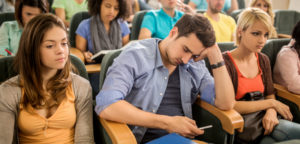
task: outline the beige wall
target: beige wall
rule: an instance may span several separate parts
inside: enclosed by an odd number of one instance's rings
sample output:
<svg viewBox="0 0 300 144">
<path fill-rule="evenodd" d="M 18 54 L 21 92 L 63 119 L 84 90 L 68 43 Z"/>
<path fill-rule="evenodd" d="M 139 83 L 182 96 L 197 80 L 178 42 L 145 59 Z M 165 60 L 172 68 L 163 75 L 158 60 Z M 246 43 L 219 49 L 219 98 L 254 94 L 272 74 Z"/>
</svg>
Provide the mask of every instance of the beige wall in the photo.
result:
<svg viewBox="0 0 300 144">
<path fill-rule="evenodd" d="M 287 9 L 296 10 L 299 12 L 300 12 L 300 0 L 290 0 L 289 8 Z"/>
<path fill-rule="evenodd" d="M 272 4 L 273 10 L 278 9 L 298 9 L 299 12 L 300 6 L 299 8 L 300 2 L 300 0 L 271 0 Z M 250 4 L 251 0 L 245 0 L 245 1 L 247 8 Z"/>
</svg>

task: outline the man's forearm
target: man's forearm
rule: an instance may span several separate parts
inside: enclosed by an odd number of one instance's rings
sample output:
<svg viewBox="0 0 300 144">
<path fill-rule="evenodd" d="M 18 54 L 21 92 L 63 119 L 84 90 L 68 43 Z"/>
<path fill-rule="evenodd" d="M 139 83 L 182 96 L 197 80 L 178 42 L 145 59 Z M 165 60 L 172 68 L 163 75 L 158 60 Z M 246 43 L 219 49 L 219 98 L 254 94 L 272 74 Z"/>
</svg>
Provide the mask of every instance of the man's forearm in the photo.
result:
<svg viewBox="0 0 300 144">
<path fill-rule="evenodd" d="M 131 125 L 141 126 L 151 128 L 166 129 L 167 122 L 168 116 L 161 115 L 155 114 L 141 110 L 129 103 L 124 100 L 121 100 L 117 102 L 112 104 L 103 110 L 99 115 L 100 117 L 105 119 L 122 123 L 125 123 Z"/>
<path fill-rule="evenodd" d="M 227 69 L 225 65 L 212 69 L 213 74 L 215 83 L 215 88 L 216 96 L 215 105 L 219 108 L 223 110 L 229 110 L 233 108 L 235 103 L 235 99 L 234 98 L 235 96 L 233 87 L 231 79 L 228 73 Z M 218 47 L 214 50 L 215 51 L 208 54 L 208 58 L 210 62 L 211 66 L 213 64 L 216 64 L 224 61 L 220 50 Z"/>
<path fill-rule="evenodd" d="M 228 9 L 227 14 L 231 14 L 234 10 L 240 9 L 239 8 L 237 0 L 231 0 L 231 6 L 229 10 Z"/>
<path fill-rule="evenodd" d="M 215 86 L 216 97 L 215 104 L 217 107 L 223 110 L 229 110 L 233 108 L 235 104 L 235 100 L 234 98 L 235 96 L 233 87 L 232 82 L 225 65 L 218 68 L 212 70 L 214 76 Z"/>
</svg>

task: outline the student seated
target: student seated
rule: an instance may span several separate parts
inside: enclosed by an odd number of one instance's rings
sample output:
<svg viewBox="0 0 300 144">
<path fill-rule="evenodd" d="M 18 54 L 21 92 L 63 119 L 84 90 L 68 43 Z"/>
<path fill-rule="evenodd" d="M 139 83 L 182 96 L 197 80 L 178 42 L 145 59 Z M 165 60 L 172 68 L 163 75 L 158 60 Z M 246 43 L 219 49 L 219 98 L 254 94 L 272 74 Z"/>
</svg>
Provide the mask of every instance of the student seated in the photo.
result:
<svg viewBox="0 0 300 144">
<path fill-rule="evenodd" d="M 223 8 L 225 0 L 207 0 L 208 4 L 208 8 L 204 15 L 205 16 L 208 18 L 214 29 L 216 37 L 216 41 L 219 42 L 229 42 L 234 41 L 234 34 L 236 26 L 235 20 L 232 17 L 221 13 L 221 9 Z"/>
<path fill-rule="evenodd" d="M 250 7 L 254 7 L 259 8 L 266 12 L 267 13 L 268 13 L 271 18 L 273 24 L 274 26 L 274 17 L 275 17 L 273 11 L 272 7 L 271 0 L 251 0 Z M 271 30 L 272 31 L 272 35 L 270 35 L 270 38 L 278 38 L 277 32 L 275 28 L 276 27 L 273 26 Z"/>
<path fill-rule="evenodd" d="M 17 0 L 15 4 L 15 15 L 16 21 L 9 21 L 2 23 L 0 30 L 0 56 L 5 56 L 14 55 L 17 53 L 19 45 L 20 38 L 22 34 L 23 28 L 25 27 L 29 20 L 38 15 L 42 13 L 47 13 L 49 9 L 47 0 Z"/>
<path fill-rule="evenodd" d="M 225 0 L 224 8 L 223 6 L 222 8 L 222 12 L 229 14 L 231 14 L 232 11 L 239 9 L 238 7 L 238 3 L 237 0 Z M 190 0 L 188 4 L 188 5 L 192 7 L 190 8 L 201 10 L 207 10 L 208 8 L 208 1 L 206 0 Z"/>
<path fill-rule="evenodd" d="M 174 26 L 167 37 L 163 40 L 154 38 L 150 39 L 136 41 L 127 45 L 108 70 L 102 89 L 96 97 L 96 103 L 95 112 L 102 118 L 131 125 L 132 132 L 135 136 L 138 143 L 143 143 L 173 132 L 181 135 L 185 137 L 193 138 L 198 135 L 203 134 L 203 130 L 198 129 L 194 120 L 192 120 L 192 105 L 195 101 L 198 95 L 201 94 L 201 99 L 223 110 L 228 110 L 232 109 L 235 102 L 233 87 L 222 57 L 220 50 L 215 41 L 214 31 L 209 22 L 206 18 L 199 14 L 185 14 Z M 214 79 L 210 74 L 205 65 L 204 58 L 208 57 L 210 64 L 214 66 L 213 73 Z"/>
<path fill-rule="evenodd" d="M 189 13 L 194 11 L 191 8 L 184 4 L 176 2 L 178 1 L 176 0 L 160 0 L 162 7 L 160 10 L 152 10 L 146 13 L 143 19 L 138 39 L 156 38 L 163 39 L 167 37 L 170 31 L 178 20 L 182 17 L 183 13 L 182 11 L 176 10 L 176 5 L 178 4 L 183 5 L 180 7 L 184 7 L 185 12 Z"/>
<path fill-rule="evenodd" d="M 279 84 L 287 88 L 290 92 L 298 94 L 300 94 L 300 61 L 299 63 L 300 57 L 300 21 L 298 21 L 298 22 L 295 26 L 292 32 L 292 38 L 289 44 L 285 46 L 283 46 L 277 56 L 276 61 L 273 72 L 273 78 L 274 82 Z"/>
<path fill-rule="evenodd" d="M 69 27 L 72 16 L 78 12 L 83 11 L 87 11 L 87 0 L 54 0 L 53 5 L 52 3 L 52 8 L 55 10 L 55 14 L 60 18 L 61 18 L 66 26 Z"/>
<path fill-rule="evenodd" d="M 135 13 L 138 13 L 136 12 L 144 10 L 148 10 L 153 9 L 143 0 L 130 0 L 128 1 L 129 7 L 129 17 L 127 18 L 126 19 L 127 22 L 131 23 L 133 20 Z"/>
<path fill-rule="evenodd" d="M 79 25 L 76 31 L 76 48 L 80 49 L 83 53 L 86 61 L 88 63 L 94 62 L 90 59 L 94 54 L 102 50 L 109 50 L 118 49 L 129 42 L 129 37 L 130 31 L 127 22 L 123 20 L 128 16 L 127 5 L 126 0 L 88 0 L 88 7 L 89 13 L 93 16 L 90 18 L 82 21 Z"/>
<path fill-rule="evenodd" d="M 62 21 L 57 17 L 51 14 L 44 14 L 34 18 L 27 24 L 21 37 L 19 50 L 16 55 L 14 65 L 19 74 L 0 85 L 0 129 L 6 131 L 0 133 L 0 143 L 5 144 L 18 142 L 22 144 L 25 143 L 30 143 L 34 144 L 39 143 L 93 143 L 92 106 L 92 101 L 91 88 L 87 80 L 75 74 L 71 73 L 71 67 L 67 34 L 66 29 Z"/>
<path fill-rule="evenodd" d="M 270 63 L 268 57 L 264 54 L 260 53 L 270 34 L 271 36 L 272 21 L 269 15 L 260 9 L 256 8 L 250 8 L 245 10 L 241 13 L 237 24 L 236 37 L 237 37 L 236 42 L 237 48 L 231 51 L 227 51 L 223 55 L 227 68 L 231 77 L 234 88 L 236 94 L 235 99 L 237 100 L 234 109 L 242 115 L 244 119 L 244 130 L 242 133 L 238 133 L 236 138 L 235 143 L 256 143 L 267 144 L 293 139 L 300 139 L 300 125 L 292 122 L 293 116 L 290 111 L 288 106 L 275 99 Z M 284 119 L 279 118 L 276 116 L 280 116 Z"/>
</svg>

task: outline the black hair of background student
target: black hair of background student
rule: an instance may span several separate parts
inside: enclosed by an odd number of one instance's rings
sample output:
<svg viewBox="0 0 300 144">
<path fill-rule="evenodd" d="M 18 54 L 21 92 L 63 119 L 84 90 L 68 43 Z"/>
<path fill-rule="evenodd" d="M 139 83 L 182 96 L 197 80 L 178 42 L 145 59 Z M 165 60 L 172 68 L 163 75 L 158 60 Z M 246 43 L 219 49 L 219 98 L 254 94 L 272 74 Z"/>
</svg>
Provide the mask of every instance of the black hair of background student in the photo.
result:
<svg viewBox="0 0 300 144">
<path fill-rule="evenodd" d="M 300 59 L 300 21 L 298 21 L 296 25 L 294 27 L 292 33 L 292 39 L 296 40 L 295 41 L 294 46 L 293 44 L 293 48 L 295 48 Z"/>
<path fill-rule="evenodd" d="M 122 18 L 123 20 L 127 18 L 129 15 L 129 5 L 127 1 L 128 0 L 117 0 L 119 4 L 119 12 L 115 19 L 117 19 Z M 100 14 L 101 9 L 101 5 L 103 1 L 104 0 L 88 0 L 88 9 L 89 13 L 93 16 L 99 14 Z"/>
<path fill-rule="evenodd" d="M 39 8 L 41 11 L 41 13 L 48 13 L 49 11 L 49 5 L 47 0 L 16 0 L 15 5 L 15 17 L 19 24 L 24 27 L 24 24 L 22 16 L 22 12 L 23 6 L 27 6 Z"/>
</svg>

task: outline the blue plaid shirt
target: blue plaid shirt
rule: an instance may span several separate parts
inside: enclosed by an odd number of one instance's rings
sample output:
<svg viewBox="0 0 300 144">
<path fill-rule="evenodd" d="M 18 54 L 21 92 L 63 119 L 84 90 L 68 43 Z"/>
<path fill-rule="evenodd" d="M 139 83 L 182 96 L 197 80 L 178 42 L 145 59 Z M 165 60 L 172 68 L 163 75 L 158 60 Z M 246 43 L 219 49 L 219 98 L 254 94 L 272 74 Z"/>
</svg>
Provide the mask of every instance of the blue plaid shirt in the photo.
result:
<svg viewBox="0 0 300 144">
<path fill-rule="evenodd" d="M 132 42 L 128 44 L 121 54 L 115 59 L 111 67 L 108 69 L 105 81 L 102 89 L 96 97 L 96 105 L 95 110 L 98 115 L 108 106 L 120 100 L 125 100 L 140 109 L 149 112 L 156 113 L 159 107 L 167 87 L 169 74 L 168 69 L 163 65 L 159 49 L 158 47 L 159 39 L 147 39 L 144 40 Z M 181 99 L 183 111 L 185 116 L 192 118 L 192 105 L 195 101 L 199 93 L 201 95 L 201 99 L 213 105 L 215 100 L 215 93 L 214 80 L 207 69 L 203 60 L 196 62 L 190 60 L 188 64 L 179 65 L 180 85 Z M 131 129 L 139 143 L 142 139 L 147 129 L 148 128 L 135 126 Z"/>
</svg>

